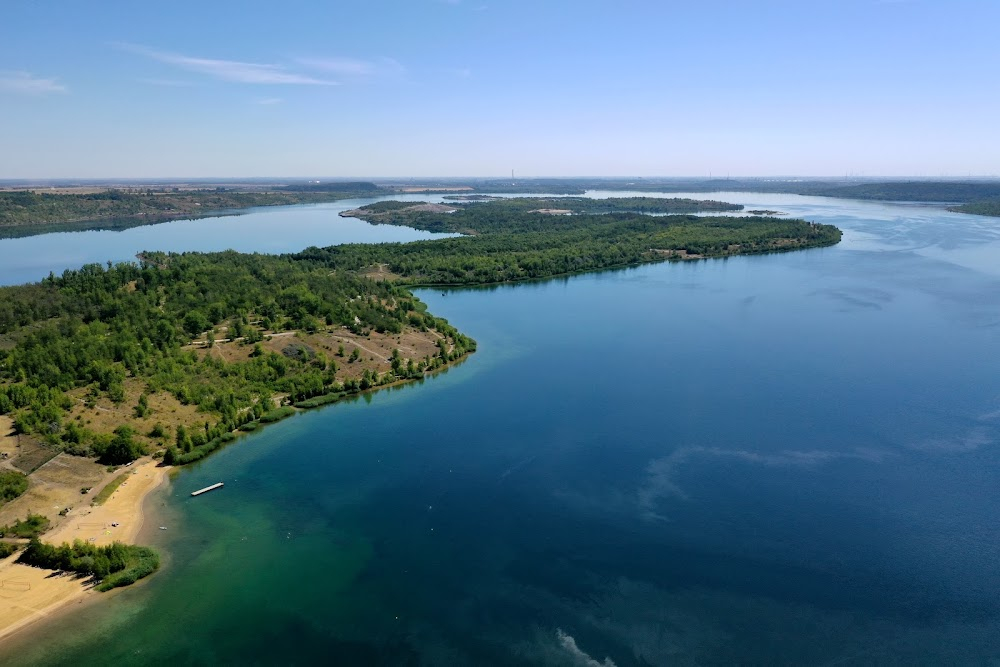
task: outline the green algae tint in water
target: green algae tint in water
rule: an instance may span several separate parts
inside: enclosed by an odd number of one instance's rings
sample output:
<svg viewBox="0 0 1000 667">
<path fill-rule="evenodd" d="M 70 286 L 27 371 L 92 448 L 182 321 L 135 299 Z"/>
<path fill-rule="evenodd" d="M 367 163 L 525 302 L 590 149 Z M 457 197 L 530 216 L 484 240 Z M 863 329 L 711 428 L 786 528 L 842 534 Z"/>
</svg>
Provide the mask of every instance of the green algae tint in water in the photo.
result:
<svg viewBox="0 0 1000 667">
<path fill-rule="evenodd" d="M 164 570 L 146 582 L 5 646 L 4 660 L 16 664 L 593 664 L 981 664 L 999 660 L 1000 451 L 1000 282 L 981 254 L 998 247 L 1000 222 L 921 208 L 764 195 L 731 195 L 724 199 L 837 223 L 847 231 L 841 246 L 806 252 L 684 264 L 665 264 L 494 289 L 421 293 L 429 308 L 479 340 L 479 352 L 457 368 L 417 385 L 308 413 L 256 433 L 178 475 L 162 500 Z M 221 480 L 226 487 L 192 500 L 190 491 Z"/>
</svg>

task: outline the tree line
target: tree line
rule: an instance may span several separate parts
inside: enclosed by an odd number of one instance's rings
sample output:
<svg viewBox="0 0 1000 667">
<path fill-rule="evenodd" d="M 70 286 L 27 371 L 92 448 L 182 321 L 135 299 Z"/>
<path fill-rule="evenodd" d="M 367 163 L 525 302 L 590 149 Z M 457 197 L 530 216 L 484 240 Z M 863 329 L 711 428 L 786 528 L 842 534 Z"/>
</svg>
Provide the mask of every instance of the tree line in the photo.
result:
<svg viewBox="0 0 1000 667">
<path fill-rule="evenodd" d="M 230 252 L 169 254 L 149 252 L 137 263 L 88 265 L 30 285 L 0 288 L 0 334 L 15 345 L 0 351 L 0 414 L 11 414 L 17 432 L 35 435 L 71 453 L 94 456 L 111 466 L 127 462 L 145 453 L 144 436 L 177 448 L 178 459 L 273 410 L 276 394 L 287 394 L 295 403 L 321 395 L 363 390 L 432 369 L 474 349 L 476 343 L 433 314 L 405 288 L 322 267 L 294 258 Z M 448 347 L 433 358 L 417 360 L 394 371 L 337 382 L 337 362 L 322 355 L 281 354 L 259 347 L 265 332 L 300 330 L 306 332 L 345 328 L 360 336 L 372 331 L 398 334 L 408 327 L 439 332 Z M 165 430 L 139 434 L 127 423 L 110 433 L 96 433 L 66 415 L 73 405 L 68 393 L 83 387 L 88 404 L 103 396 L 120 405 L 126 398 L 125 383 L 130 378 L 142 379 L 145 391 L 134 408 L 137 418 L 148 414 L 147 395 L 167 391 L 183 404 L 196 406 L 205 418 L 171 443 Z M 200 356 L 185 345 L 198 338 L 213 342 L 217 330 L 253 349 L 246 361 L 227 362 L 211 355 Z"/>
<path fill-rule="evenodd" d="M 376 196 L 381 189 L 370 183 L 339 183 L 316 186 L 289 186 L 277 191 L 243 191 L 220 188 L 204 190 L 131 190 L 113 189 L 92 193 L 62 193 L 40 192 L 29 190 L 0 192 L 0 228 L 29 225 L 42 225 L 92 220 L 151 217 L 157 219 L 190 215 L 203 215 L 210 212 L 264 206 L 327 202 L 355 196 Z"/>
</svg>

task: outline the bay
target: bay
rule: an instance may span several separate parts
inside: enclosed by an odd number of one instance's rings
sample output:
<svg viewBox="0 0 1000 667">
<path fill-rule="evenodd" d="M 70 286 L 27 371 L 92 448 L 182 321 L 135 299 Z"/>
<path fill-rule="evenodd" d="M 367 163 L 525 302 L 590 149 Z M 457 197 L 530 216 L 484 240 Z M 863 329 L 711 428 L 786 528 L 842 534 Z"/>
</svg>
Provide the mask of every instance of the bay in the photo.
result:
<svg viewBox="0 0 1000 667">
<path fill-rule="evenodd" d="M 734 664 L 986 664 L 1000 659 L 1000 524 L 1000 354 L 1000 220 L 949 213 L 937 207 L 762 194 L 712 193 L 715 198 L 839 225 L 846 233 L 839 246 L 793 253 L 649 266 L 490 289 L 419 291 L 430 309 L 479 341 L 479 349 L 466 362 L 420 383 L 313 411 L 255 433 L 180 474 L 151 502 L 152 521 L 169 529 L 147 531 L 167 559 L 160 574 L 0 647 L 0 658 L 14 664 L 489 664 L 593 665 Z M 189 492 L 222 479 L 225 489 L 195 499 Z"/>
</svg>

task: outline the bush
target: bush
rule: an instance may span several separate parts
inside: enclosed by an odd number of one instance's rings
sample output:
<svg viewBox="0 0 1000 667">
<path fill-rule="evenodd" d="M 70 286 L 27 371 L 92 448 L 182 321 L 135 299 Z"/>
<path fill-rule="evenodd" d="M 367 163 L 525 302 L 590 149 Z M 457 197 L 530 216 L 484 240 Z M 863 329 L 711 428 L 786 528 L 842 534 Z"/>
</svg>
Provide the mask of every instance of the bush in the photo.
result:
<svg viewBox="0 0 1000 667">
<path fill-rule="evenodd" d="M 293 407 L 304 409 L 314 408 L 333 403 L 343 398 L 345 394 L 342 392 L 336 392 L 319 396 L 295 403 Z"/>
<path fill-rule="evenodd" d="M 0 472 L 0 504 L 18 497 L 26 491 L 28 487 L 28 480 L 27 476 L 20 472 L 11 470 L 4 470 Z"/>
<path fill-rule="evenodd" d="M 13 525 L 0 527 L 0 537 L 34 538 L 47 530 L 50 524 L 50 520 L 46 517 L 42 515 L 28 513 L 26 520 L 17 520 Z"/>
<path fill-rule="evenodd" d="M 96 546 L 77 539 L 72 545 L 65 543 L 58 547 L 43 543 L 34 536 L 28 546 L 18 559 L 19 563 L 42 568 L 74 572 L 85 575 L 91 575 L 100 582 L 97 590 L 104 591 L 133 583 L 157 570 L 159 566 L 159 554 L 149 547 L 129 545 L 118 542 L 105 546 Z"/>
<path fill-rule="evenodd" d="M 156 551 L 148 547 L 131 545 L 127 547 L 129 552 L 125 569 L 106 576 L 98 587 L 98 591 L 107 591 L 117 587 L 127 586 L 155 572 L 159 567 L 159 556 Z"/>
<path fill-rule="evenodd" d="M 291 416 L 295 413 L 295 408 L 288 406 L 269 411 L 260 417 L 259 421 L 263 424 L 267 424 L 276 422 Z"/>
</svg>

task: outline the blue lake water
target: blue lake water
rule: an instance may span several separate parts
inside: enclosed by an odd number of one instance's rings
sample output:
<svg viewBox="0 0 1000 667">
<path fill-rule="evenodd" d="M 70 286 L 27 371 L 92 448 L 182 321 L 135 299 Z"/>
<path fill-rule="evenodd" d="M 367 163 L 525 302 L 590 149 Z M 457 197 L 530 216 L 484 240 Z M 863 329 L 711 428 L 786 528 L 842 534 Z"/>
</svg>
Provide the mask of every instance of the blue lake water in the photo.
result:
<svg viewBox="0 0 1000 667">
<path fill-rule="evenodd" d="M 255 208 L 239 214 L 191 219 L 181 219 L 162 223 L 136 226 L 122 230 L 91 230 L 50 233 L 18 238 L 0 238 L 0 286 L 42 280 L 51 270 L 57 274 L 68 268 L 77 268 L 87 263 L 136 261 L 136 254 L 145 250 L 210 252 L 231 249 L 243 252 L 283 253 L 299 251 L 309 246 L 326 246 L 347 243 L 373 243 L 416 240 L 448 236 L 408 228 L 368 224 L 357 219 L 339 217 L 340 212 L 386 198 L 347 199 L 323 204 Z M 427 199 L 404 194 L 391 199 L 423 201 Z"/>
<path fill-rule="evenodd" d="M 478 340 L 480 349 L 467 362 L 417 384 L 303 414 L 250 436 L 178 475 L 151 503 L 152 521 L 169 527 L 146 535 L 166 554 L 165 568 L 151 579 L 0 647 L 0 658 L 19 664 L 428 664 L 432 665 L 941 664 L 992 664 L 1000 657 L 1000 220 L 953 214 L 939 208 L 763 194 L 714 193 L 715 198 L 839 225 L 846 235 L 837 247 L 783 254 L 641 267 L 489 289 L 418 292 L 432 310 Z M 281 226 L 288 209 L 256 212 L 261 225 Z M 193 500 L 189 492 L 222 479 L 225 489 Z M 299 246 L 330 243 L 303 233 Z"/>
</svg>

